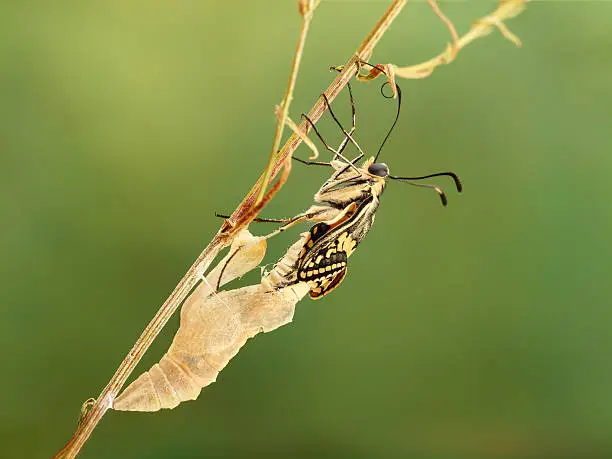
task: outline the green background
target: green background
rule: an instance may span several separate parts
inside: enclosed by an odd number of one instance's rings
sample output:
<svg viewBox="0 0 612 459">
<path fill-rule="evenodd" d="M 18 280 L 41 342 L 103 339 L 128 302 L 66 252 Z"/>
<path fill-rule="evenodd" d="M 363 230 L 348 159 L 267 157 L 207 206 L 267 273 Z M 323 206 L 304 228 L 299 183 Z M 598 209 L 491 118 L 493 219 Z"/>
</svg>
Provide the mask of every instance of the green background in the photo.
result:
<svg viewBox="0 0 612 459">
<path fill-rule="evenodd" d="M 465 193 L 459 196 L 444 179 L 450 206 L 443 208 L 434 192 L 396 183 L 389 184 L 372 231 L 353 258 L 343 286 L 320 302 L 301 301 L 292 324 L 251 341 L 197 401 L 154 414 L 108 412 L 81 454 L 83 458 L 567 458 L 612 457 L 612 339 L 611 232 L 612 4 L 593 2 L 536 2 L 508 25 L 525 43 L 519 50 L 496 33 L 467 47 L 454 63 L 422 81 L 403 81 L 404 103 L 401 121 L 381 156 L 396 175 L 415 175 L 442 170 L 455 170 L 464 180 Z M 71 436 L 82 401 L 100 391 L 152 315 L 220 225 L 213 212 L 231 211 L 256 179 L 269 154 L 275 123 L 273 109 L 283 96 L 300 23 L 295 1 L 136 1 L 5 2 L 0 9 L 0 277 L 1 331 L 0 426 L 2 458 L 49 458 Z M 326 69 L 348 59 L 389 3 L 382 1 L 323 1 L 311 27 L 291 114 L 296 120 L 335 76 Z M 423 61 L 441 50 L 449 35 L 425 3 L 410 3 L 380 43 L 372 60 L 403 65 Z M 368 151 L 375 151 L 394 117 L 395 105 L 379 96 L 380 82 L 355 85 L 359 122 L 357 138 Z M 306 208 L 328 172 L 295 164 L 288 184 L 263 213 L 267 216 L 291 216 Z M 496 5 L 485 1 L 441 4 L 461 32 Z M 178 324 L 175 318 L 139 367 L 139 373 L 160 358 Z M 266 262 L 274 262 L 301 229 L 272 241 Z M 327 119 L 320 127 L 332 144 L 342 138 Z M 334 106 L 348 123 L 348 97 L 343 93 Z M 272 227 L 254 224 L 251 229 L 261 235 Z"/>
</svg>

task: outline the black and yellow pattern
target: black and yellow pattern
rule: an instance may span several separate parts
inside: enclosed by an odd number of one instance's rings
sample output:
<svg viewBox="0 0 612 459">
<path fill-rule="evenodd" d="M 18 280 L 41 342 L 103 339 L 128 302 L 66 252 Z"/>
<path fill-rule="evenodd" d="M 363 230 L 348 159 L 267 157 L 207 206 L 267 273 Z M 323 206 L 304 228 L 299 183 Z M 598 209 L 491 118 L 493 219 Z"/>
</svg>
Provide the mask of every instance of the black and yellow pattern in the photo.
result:
<svg viewBox="0 0 612 459">
<path fill-rule="evenodd" d="M 315 252 L 313 257 L 308 261 L 304 262 L 303 257 L 299 260 L 300 264 L 298 271 L 298 279 L 309 283 L 311 287 L 310 294 L 311 298 L 317 299 L 325 295 L 338 286 L 346 275 L 347 267 L 347 261 L 349 254 L 342 249 L 349 236 L 344 232 L 342 241 L 336 240 L 330 244 L 320 248 Z M 310 236 L 306 243 L 305 249 L 314 247 L 313 235 L 315 238 L 320 230 L 319 224 L 311 229 Z"/>
<path fill-rule="evenodd" d="M 363 206 L 358 207 L 354 203 L 349 211 L 344 212 L 332 221 L 318 223 L 311 228 L 298 258 L 297 281 L 308 282 L 311 287 L 310 294 L 311 298 L 316 299 L 323 297 L 339 285 L 346 275 L 348 258 L 355 250 L 360 239 L 353 234 L 365 234 L 364 227 L 371 225 L 371 218 L 364 219 Z"/>
</svg>

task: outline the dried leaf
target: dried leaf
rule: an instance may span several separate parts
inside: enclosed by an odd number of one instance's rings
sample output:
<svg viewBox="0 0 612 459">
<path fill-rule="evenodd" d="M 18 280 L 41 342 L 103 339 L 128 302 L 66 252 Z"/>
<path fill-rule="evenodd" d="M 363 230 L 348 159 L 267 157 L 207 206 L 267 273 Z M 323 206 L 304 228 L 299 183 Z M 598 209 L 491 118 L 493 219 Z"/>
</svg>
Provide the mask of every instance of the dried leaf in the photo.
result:
<svg viewBox="0 0 612 459">
<path fill-rule="evenodd" d="M 381 74 L 386 75 L 393 93 L 393 98 L 397 98 L 398 94 L 397 87 L 395 83 L 395 66 L 392 64 L 378 64 L 375 66 L 371 66 L 370 71 L 364 74 L 359 73 L 355 76 L 358 81 L 365 82 L 373 80 Z"/>
<path fill-rule="evenodd" d="M 181 311 L 181 321 L 186 320 L 183 316 L 188 316 L 191 305 L 194 298 L 204 298 L 213 293 L 217 285 L 222 286 L 241 276 L 250 271 L 260 264 L 265 255 L 267 245 L 266 238 L 253 236 L 248 230 L 242 230 L 236 237 L 233 242 L 228 253 L 211 271 L 206 277 L 202 276 L 203 282 L 197 286 L 183 305 Z"/>
</svg>

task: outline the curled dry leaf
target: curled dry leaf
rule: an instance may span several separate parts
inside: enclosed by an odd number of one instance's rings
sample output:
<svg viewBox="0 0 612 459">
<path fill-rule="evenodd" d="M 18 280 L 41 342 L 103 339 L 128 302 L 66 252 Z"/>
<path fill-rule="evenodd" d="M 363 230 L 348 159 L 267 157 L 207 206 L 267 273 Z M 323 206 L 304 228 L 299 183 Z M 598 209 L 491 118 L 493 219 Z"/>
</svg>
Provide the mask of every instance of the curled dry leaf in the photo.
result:
<svg viewBox="0 0 612 459">
<path fill-rule="evenodd" d="M 392 64 L 378 64 L 375 66 L 371 67 L 370 71 L 364 74 L 360 73 L 357 74 L 356 77 L 358 81 L 367 82 L 376 79 L 380 74 L 384 74 L 387 77 L 393 92 L 393 98 L 397 98 L 398 94 L 397 89 L 395 82 L 395 66 Z"/>
<path fill-rule="evenodd" d="M 286 275 L 286 267 L 296 263 L 282 261 L 288 257 L 292 259 L 305 242 L 303 238 L 296 242 L 278 264 L 265 278 L 266 282 L 237 289 L 216 293 L 212 290 L 222 273 L 221 284 L 227 283 L 256 267 L 261 261 L 265 252 L 265 239 L 253 237 L 245 229 L 234 243 L 229 252 L 187 299 L 182 309 L 180 326 L 169 349 L 159 362 L 140 376 L 119 395 L 112 405 L 115 410 L 130 411 L 156 411 L 162 408 L 173 408 L 183 401 L 196 399 L 202 388 L 215 381 L 218 374 L 245 343 L 250 338 L 261 332 L 268 332 L 290 322 L 294 313 L 295 304 L 307 294 L 309 288 L 307 284 L 301 283 L 278 289 L 276 279 Z"/>
<path fill-rule="evenodd" d="M 395 69 L 394 65 L 390 64 L 380 64 L 373 68 L 372 69 L 369 75 L 367 75 L 362 79 L 358 74 L 357 78 L 364 81 L 375 78 L 382 73 L 387 77 L 389 83 L 392 90 L 394 99 L 398 97 L 398 92 L 397 87 L 395 81 Z"/>
</svg>

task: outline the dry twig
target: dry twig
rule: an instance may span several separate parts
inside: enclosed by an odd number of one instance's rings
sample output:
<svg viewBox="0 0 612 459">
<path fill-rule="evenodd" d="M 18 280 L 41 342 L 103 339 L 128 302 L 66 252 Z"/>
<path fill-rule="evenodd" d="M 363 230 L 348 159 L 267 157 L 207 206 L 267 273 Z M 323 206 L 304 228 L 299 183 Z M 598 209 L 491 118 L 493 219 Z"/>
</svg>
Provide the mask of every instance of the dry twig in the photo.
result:
<svg viewBox="0 0 612 459">
<path fill-rule="evenodd" d="M 272 172 L 273 159 L 279 148 L 284 128 L 288 115 L 289 106 L 293 98 L 293 93 L 309 27 L 311 21 L 315 10 L 319 4 L 321 0 L 298 0 L 298 8 L 303 19 L 299 39 L 292 66 L 289 81 L 284 99 L 281 104 L 272 148 L 266 168 L 263 175 L 264 179 L 258 195 L 257 202 L 262 199 Z"/>
<path fill-rule="evenodd" d="M 454 42 L 448 44 L 443 52 L 431 59 L 422 63 L 405 67 L 399 67 L 393 64 L 378 64 L 366 74 L 361 74 L 356 77 L 361 81 L 368 81 L 374 79 L 383 73 L 392 81 L 394 76 L 411 79 L 421 79 L 430 76 L 437 67 L 444 64 L 448 64 L 454 61 L 459 51 L 478 38 L 484 37 L 492 32 L 494 28 L 498 28 L 504 37 L 511 41 L 517 46 L 521 46 L 521 41 L 507 28 L 503 22 L 516 16 L 523 11 L 528 0 L 501 0 L 497 9 L 489 15 L 475 21 L 470 29 L 465 35 L 458 37 L 452 22 L 442 13 L 434 0 L 427 0 L 434 10 L 450 31 Z"/>
</svg>

